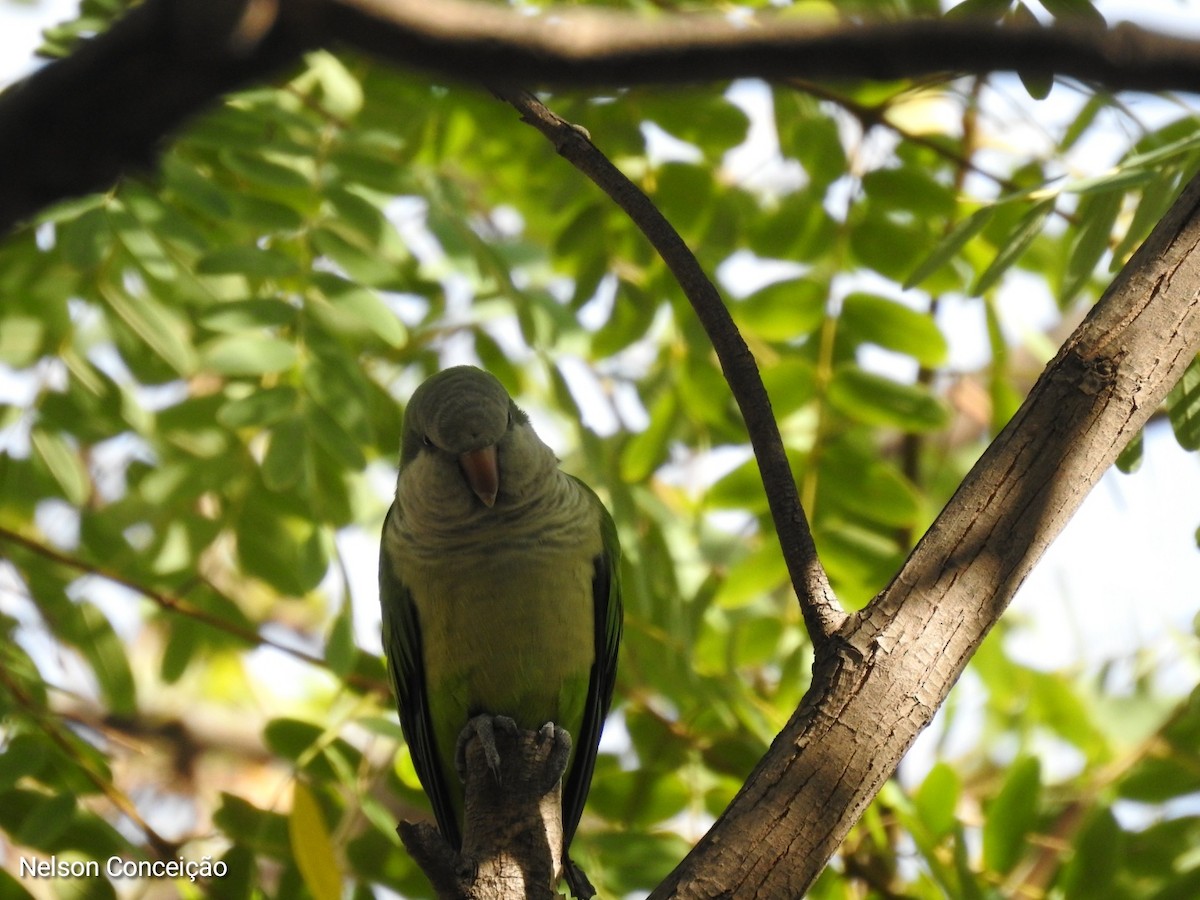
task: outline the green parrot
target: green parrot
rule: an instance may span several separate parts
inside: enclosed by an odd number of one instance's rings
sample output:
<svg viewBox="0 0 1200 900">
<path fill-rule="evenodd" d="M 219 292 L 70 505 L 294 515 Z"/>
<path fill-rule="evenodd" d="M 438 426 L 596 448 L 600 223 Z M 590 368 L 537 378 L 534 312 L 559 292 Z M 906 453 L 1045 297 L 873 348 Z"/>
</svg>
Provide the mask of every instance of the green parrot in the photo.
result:
<svg viewBox="0 0 1200 900">
<path fill-rule="evenodd" d="M 572 892 L 583 897 L 586 881 L 567 855 L 590 785 L 600 736 L 613 690 L 622 623 L 618 538 L 613 520 L 596 495 L 584 483 L 560 470 L 555 456 L 494 375 L 463 365 L 432 375 L 413 394 L 404 415 L 400 465 L 394 501 L 383 525 L 379 574 L 384 645 L 397 698 L 401 725 L 443 837 L 459 848 L 464 798 L 455 760 L 458 739 L 468 721 L 481 714 L 511 718 L 520 729 L 537 731 L 550 721 L 569 732 L 572 740 L 563 789 L 564 869 Z"/>
</svg>

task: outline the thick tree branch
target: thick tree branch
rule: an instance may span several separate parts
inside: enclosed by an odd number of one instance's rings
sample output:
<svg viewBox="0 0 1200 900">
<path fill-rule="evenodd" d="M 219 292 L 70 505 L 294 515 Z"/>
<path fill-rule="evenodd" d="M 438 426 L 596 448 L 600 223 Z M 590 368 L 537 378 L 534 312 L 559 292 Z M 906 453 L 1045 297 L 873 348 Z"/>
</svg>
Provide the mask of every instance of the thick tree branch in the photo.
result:
<svg viewBox="0 0 1200 900">
<path fill-rule="evenodd" d="M 330 4 L 336 36 L 369 52 L 461 78 L 516 81 L 533 84 L 616 85 L 707 81 L 746 76 L 826 79 L 893 79 L 940 73 L 983 73 L 1003 70 L 1035 75 L 1066 75 L 1124 90 L 1200 90 L 1200 43 L 1125 25 L 1108 30 L 1084 25 L 1029 26 L 996 24 L 978 19 L 922 19 L 861 24 L 819 24 L 800 18 L 766 14 L 738 21 L 723 15 L 686 14 L 651 16 L 597 8 L 562 8 L 532 18 L 512 8 L 470 0 L 342 0 Z"/>
<path fill-rule="evenodd" d="M 109 187 L 123 173 L 151 166 L 165 136 L 236 87 L 271 77 L 317 46 L 356 48 L 401 65 L 419 67 L 459 80 L 565 86 L 697 82 L 750 76 L 818 79 L 885 78 L 1008 70 L 1034 75 L 1063 75 L 1099 82 L 1113 90 L 1200 90 L 1200 43 L 1123 25 L 1110 30 L 1073 26 L 1034 27 L 1000 26 L 981 21 L 936 19 L 826 26 L 766 15 L 739 22 L 718 15 L 646 15 L 573 7 L 530 16 L 507 6 L 467 0 L 145 0 L 103 34 L 0 96 L 0 234 L 55 200 Z"/>
<path fill-rule="evenodd" d="M 622 209 L 656 249 L 678 281 L 714 347 L 723 372 L 744 419 L 787 566 L 811 637 L 819 652 L 846 618 L 837 603 L 817 553 L 772 409 L 755 360 L 717 290 L 681 237 L 647 196 L 622 173 L 591 141 L 585 130 L 562 119 L 525 91 L 494 87 L 494 92 L 522 114 L 523 120 L 537 128 L 552 142 L 558 153 L 600 187 Z"/>
<path fill-rule="evenodd" d="M 888 587 L 840 630 L 840 652 L 814 666 L 813 687 L 730 807 L 653 897 L 802 896 L 922 729 L 930 722 L 969 660 L 1037 560 L 1130 439 L 1150 417 L 1200 349 L 1200 182 L 1197 178 L 1187 189 L 1047 368 L 1016 415 L 987 450 Z"/>
</svg>

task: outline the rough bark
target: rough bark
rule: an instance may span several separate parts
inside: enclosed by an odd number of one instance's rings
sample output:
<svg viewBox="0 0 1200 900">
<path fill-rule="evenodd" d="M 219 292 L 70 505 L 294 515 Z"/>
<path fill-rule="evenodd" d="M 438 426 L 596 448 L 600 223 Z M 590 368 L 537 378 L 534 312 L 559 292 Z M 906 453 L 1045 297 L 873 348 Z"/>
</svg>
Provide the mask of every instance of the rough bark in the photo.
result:
<svg viewBox="0 0 1200 900">
<path fill-rule="evenodd" d="M 1200 348 L 1200 179 L 1194 180 L 1048 366 L 1021 408 L 977 463 L 890 584 L 864 610 L 850 618 L 815 664 L 813 684 L 803 703 L 722 817 L 652 898 L 799 897 L 808 888 L 919 733 L 928 724 L 971 657 L 1034 565 L 1098 480 L 1158 406 Z"/>
<path fill-rule="evenodd" d="M 499 760 L 490 762 L 474 729 L 469 725 L 462 738 L 462 761 L 466 800 L 461 851 L 451 847 L 433 825 L 401 823 L 397 830 L 407 850 L 430 879 L 441 900 L 503 900 L 516 897 L 525 900 L 549 900 L 559 896 L 556 889 L 564 863 L 562 848 L 561 781 L 571 743 L 564 730 L 532 732 L 496 728 L 493 735 Z"/>
</svg>

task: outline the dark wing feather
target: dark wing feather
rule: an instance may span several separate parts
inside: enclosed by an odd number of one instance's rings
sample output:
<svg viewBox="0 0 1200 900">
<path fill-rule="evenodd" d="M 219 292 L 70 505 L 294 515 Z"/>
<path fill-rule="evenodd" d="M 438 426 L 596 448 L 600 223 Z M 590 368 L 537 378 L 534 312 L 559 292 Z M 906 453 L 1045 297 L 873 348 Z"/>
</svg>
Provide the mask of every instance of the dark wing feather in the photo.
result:
<svg viewBox="0 0 1200 900">
<path fill-rule="evenodd" d="M 623 619 L 619 565 L 619 545 L 614 522 L 599 500 L 585 484 L 576 481 L 590 494 L 602 517 L 603 551 L 594 561 L 593 593 L 595 656 L 591 671 L 582 726 L 578 735 L 572 735 L 575 745 L 575 755 L 564 786 L 563 800 L 564 855 L 569 847 L 580 820 L 592 777 L 601 733 L 610 704 L 615 682 Z"/>
<path fill-rule="evenodd" d="M 422 654 L 420 627 L 416 608 L 408 589 L 398 575 L 390 553 L 389 530 L 397 513 L 394 504 L 385 519 L 380 552 L 379 585 L 383 627 L 383 642 L 399 710 L 400 723 L 411 752 L 417 774 L 429 797 L 442 835 L 454 848 L 461 845 L 458 823 L 439 763 L 439 754 L 429 709 Z"/>
</svg>

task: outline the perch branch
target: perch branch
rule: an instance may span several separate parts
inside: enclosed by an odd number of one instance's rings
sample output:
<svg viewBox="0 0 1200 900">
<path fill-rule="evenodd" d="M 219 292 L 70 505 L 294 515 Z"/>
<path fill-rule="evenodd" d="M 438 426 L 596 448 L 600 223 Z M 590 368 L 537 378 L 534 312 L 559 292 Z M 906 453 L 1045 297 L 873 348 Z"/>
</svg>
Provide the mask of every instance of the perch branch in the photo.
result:
<svg viewBox="0 0 1200 900">
<path fill-rule="evenodd" d="M 464 781 L 465 802 L 462 849 L 456 851 L 432 825 L 402 822 L 396 830 L 409 853 L 427 875 L 441 900 L 502 900 L 519 896 L 525 900 L 550 900 L 559 896 L 555 888 L 565 862 L 562 851 L 561 779 L 567 763 L 570 741 L 565 731 L 548 726 L 538 733 L 497 728 L 492 732 L 498 757 L 494 770 L 473 722 L 462 732 L 460 771 Z"/>
</svg>

